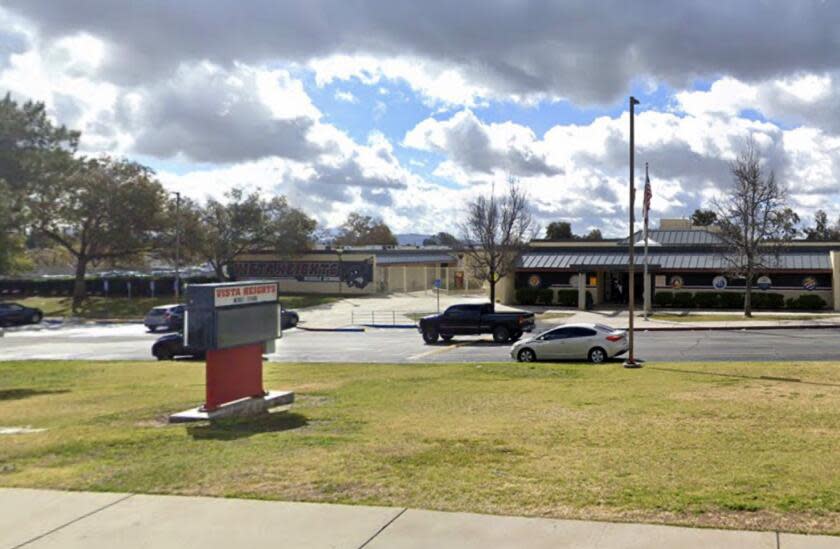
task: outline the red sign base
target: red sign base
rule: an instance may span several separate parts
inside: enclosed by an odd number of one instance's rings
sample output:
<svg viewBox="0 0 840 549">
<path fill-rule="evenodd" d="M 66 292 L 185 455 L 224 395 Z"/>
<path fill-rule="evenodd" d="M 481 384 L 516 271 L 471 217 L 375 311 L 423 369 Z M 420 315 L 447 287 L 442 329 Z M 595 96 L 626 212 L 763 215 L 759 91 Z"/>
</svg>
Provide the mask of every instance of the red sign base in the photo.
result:
<svg viewBox="0 0 840 549">
<path fill-rule="evenodd" d="M 262 369 L 262 363 L 263 344 L 259 343 L 227 349 L 206 351 L 206 399 L 203 409 L 210 412 L 225 403 L 245 398 L 252 397 L 262 398 L 266 394 L 263 388 Z"/>
</svg>

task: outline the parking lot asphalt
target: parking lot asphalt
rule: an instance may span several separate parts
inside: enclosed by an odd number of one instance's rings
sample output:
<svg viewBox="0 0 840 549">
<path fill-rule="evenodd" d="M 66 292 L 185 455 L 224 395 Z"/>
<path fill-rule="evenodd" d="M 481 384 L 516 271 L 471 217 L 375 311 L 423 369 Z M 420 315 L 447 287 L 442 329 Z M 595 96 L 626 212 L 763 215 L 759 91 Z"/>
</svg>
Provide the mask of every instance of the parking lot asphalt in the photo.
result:
<svg viewBox="0 0 840 549">
<path fill-rule="evenodd" d="M 273 362 L 366 362 L 393 363 L 456 362 L 486 362 L 510 360 L 508 344 L 495 344 L 489 336 L 456 338 L 451 342 L 426 346 L 415 329 L 368 329 L 364 332 L 315 332 L 293 329 L 286 332 L 268 359 Z M 676 332 L 636 332 L 636 356 L 649 361 L 697 361 L 828 360 L 840 360 L 840 329 L 791 329 L 787 330 L 753 330 L 721 331 L 703 330 Z M 38 329 L 28 328 L 8 331 L 0 340 L 0 360 L 52 359 L 71 360 L 151 360 L 150 347 L 159 334 L 148 334 L 140 324 L 115 324 L 111 325 L 72 325 Z"/>
</svg>

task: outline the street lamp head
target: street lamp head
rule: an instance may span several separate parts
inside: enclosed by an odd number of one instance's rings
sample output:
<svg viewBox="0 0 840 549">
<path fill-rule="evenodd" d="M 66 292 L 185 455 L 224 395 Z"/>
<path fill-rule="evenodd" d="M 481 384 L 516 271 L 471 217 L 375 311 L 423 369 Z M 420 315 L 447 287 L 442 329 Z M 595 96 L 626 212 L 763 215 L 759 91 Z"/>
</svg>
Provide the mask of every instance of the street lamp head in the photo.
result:
<svg viewBox="0 0 840 549">
<path fill-rule="evenodd" d="M 631 96 L 630 98 L 630 102 L 632 105 L 636 105 L 640 104 L 640 101 L 635 98 L 636 97 Z"/>
</svg>

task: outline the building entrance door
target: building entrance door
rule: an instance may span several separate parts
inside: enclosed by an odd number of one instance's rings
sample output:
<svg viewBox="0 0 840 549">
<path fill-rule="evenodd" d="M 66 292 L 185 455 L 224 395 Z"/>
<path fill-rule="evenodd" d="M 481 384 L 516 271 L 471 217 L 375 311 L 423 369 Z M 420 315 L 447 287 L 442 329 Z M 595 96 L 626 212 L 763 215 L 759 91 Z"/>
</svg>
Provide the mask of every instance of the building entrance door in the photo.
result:
<svg viewBox="0 0 840 549">
<path fill-rule="evenodd" d="M 627 305 L 629 298 L 629 272 L 607 272 L 605 278 L 605 303 L 616 305 Z M 635 285 L 634 290 L 634 297 L 636 304 L 643 304 L 643 273 L 636 272 L 634 278 Z"/>
</svg>

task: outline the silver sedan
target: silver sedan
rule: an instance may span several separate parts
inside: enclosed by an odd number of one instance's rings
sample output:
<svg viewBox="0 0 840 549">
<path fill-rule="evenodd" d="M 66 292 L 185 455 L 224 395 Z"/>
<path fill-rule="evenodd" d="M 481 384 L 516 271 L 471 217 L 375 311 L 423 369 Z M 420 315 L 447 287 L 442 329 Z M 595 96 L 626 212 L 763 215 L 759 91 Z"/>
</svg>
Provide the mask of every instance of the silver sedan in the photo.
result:
<svg viewBox="0 0 840 549">
<path fill-rule="evenodd" d="M 627 335 L 626 331 L 599 324 L 587 324 L 581 323 L 562 325 L 532 337 L 518 341 L 511 348 L 511 357 L 521 362 L 532 362 L 536 360 L 584 359 L 594 363 L 601 363 L 626 352 L 628 347 Z"/>
</svg>

